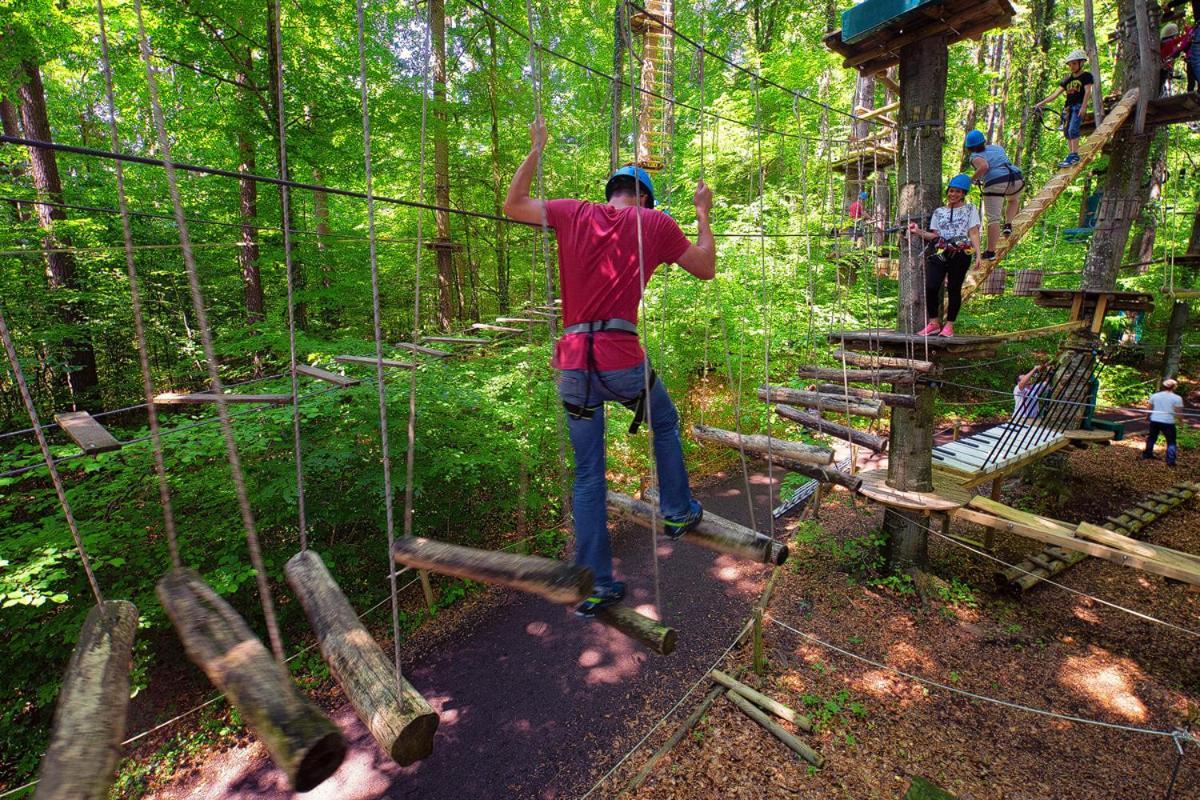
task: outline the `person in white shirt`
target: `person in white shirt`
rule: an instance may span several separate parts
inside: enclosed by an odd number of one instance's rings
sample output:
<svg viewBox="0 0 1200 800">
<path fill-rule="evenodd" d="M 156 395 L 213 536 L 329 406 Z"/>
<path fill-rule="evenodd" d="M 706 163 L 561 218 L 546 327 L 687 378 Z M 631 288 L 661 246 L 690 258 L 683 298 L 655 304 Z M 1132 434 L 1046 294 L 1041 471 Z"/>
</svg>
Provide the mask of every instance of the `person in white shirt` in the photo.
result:
<svg viewBox="0 0 1200 800">
<path fill-rule="evenodd" d="M 924 230 L 914 221 L 908 225 L 908 237 L 917 237 L 927 242 L 925 288 L 927 324 L 917 335 L 951 337 L 954 333 L 954 326 L 961 303 L 961 289 L 966 276 L 973 263 L 978 264 L 980 217 L 977 209 L 965 200 L 971 188 L 971 179 L 965 174 L 958 174 L 948 182 L 947 203 L 933 212 L 928 230 Z M 944 324 L 941 319 L 941 296 L 943 283 L 947 289 L 948 300 Z"/>
<path fill-rule="evenodd" d="M 1183 399 L 1174 391 L 1178 383 L 1172 379 L 1162 381 L 1162 391 L 1152 394 L 1149 399 L 1151 410 L 1149 417 L 1149 429 L 1142 459 L 1154 459 L 1153 451 L 1160 432 L 1164 435 L 1167 443 L 1166 452 L 1166 465 L 1174 467 L 1176 462 L 1176 412 L 1183 407 Z"/>
<path fill-rule="evenodd" d="M 1035 380 L 1045 370 L 1045 365 L 1037 365 L 1027 372 L 1017 376 L 1017 381 L 1013 389 L 1014 408 L 1013 417 L 1013 422 L 1029 424 L 1035 421 L 1039 415 L 1039 397 L 1047 385 L 1044 380 Z"/>
</svg>

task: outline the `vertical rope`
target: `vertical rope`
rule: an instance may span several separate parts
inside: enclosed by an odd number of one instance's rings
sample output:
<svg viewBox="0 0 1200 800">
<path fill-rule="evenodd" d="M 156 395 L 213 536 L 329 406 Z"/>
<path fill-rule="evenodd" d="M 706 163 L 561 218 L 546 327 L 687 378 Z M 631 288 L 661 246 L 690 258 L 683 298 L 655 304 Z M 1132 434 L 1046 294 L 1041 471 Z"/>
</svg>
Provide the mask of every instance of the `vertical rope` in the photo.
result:
<svg viewBox="0 0 1200 800">
<path fill-rule="evenodd" d="M 764 337 L 763 353 L 764 357 L 764 384 L 770 386 L 770 359 L 771 333 L 769 292 L 766 251 L 765 210 L 765 171 L 762 151 L 761 88 L 761 78 L 754 83 L 755 125 L 755 145 L 758 199 L 756 213 L 757 219 L 762 300 L 762 310 Z M 766 419 L 767 443 L 767 461 L 768 483 L 766 490 L 768 507 L 774 507 L 772 496 L 774 477 L 772 451 L 772 415 L 768 413 Z M 769 533 L 773 540 L 775 534 L 775 514 L 768 514 Z"/>
<path fill-rule="evenodd" d="M 184 212 L 164 117 L 140 0 L 133 0 L 138 23 L 139 47 L 145 70 L 153 121 L 162 158 L 180 241 L 194 313 L 201 335 L 211 389 L 215 396 L 217 409 L 251 561 L 256 574 L 256 580 L 273 653 L 280 663 L 284 661 L 284 652 L 253 514 L 251 510 L 239 453 L 223 391 L 212 335 L 205 306 L 187 221 Z"/>
<path fill-rule="evenodd" d="M 268 0 L 274 7 L 273 14 L 275 22 L 270 31 L 268 45 L 274 54 L 279 172 L 282 181 L 280 185 L 284 256 L 286 275 L 287 317 L 288 322 L 290 387 L 292 411 L 293 445 L 296 479 L 299 534 L 302 552 L 308 548 L 304 474 L 303 467 L 297 369 L 293 258 L 290 188 L 287 182 L 290 177 L 287 158 L 286 119 L 284 96 L 282 37 L 282 7 L 278 0 Z"/>
<path fill-rule="evenodd" d="M 165 466 L 163 447 L 156 405 L 153 401 L 153 388 L 133 245 L 130 217 L 124 181 L 123 162 L 114 159 L 118 203 L 121 219 L 126 269 L 129 280 L 135 335 L 138 346 L 138 353 L 143 392 L 146 406 L 160 500 L 171 563 L 174 568 L 179 568 L 181 564 L 173 506 Z M 120 152 L 111 66 L 103 4 L 103 0 L 97 0 L 97 14 L 101 51 L 101 63 L 104 79 L 111 151 Z"/>
<path fill-rule="evenodd" d="M 90 561 L 67 497 L 61 477 L 57 469 L 16 353 L 3 312 L 0 310 L 0 335 L 17 384 L 58 498 L 60 506 L 68 525 L 90 587 L 98 606 L 104 604 L 104 598 L 91 566 Z"/>
<path fill-rule="evenodd" d="M 386 386 L 384 380 L 382 358 L 381 310 L 374 197 L 373 190 L 370 121 L 365 51 L 364 0 L 356 0 L 357 41 L 359 62 L 360 98 L 362 111 L 365 191 L 367 198 L 368 244 L 372 294 L 373 326 L 376 361 L 376 381 L 379 415 L 382 466 L 384 485 L 385 521 L 388 548 L 389 578 L 393 631 L 394 669 L 399 685 L 401 673 L 399 612 L 395 561 L 392 555 L 395 538 L 395 528 L 391 460 L 388 427 Z"/>
</svg>

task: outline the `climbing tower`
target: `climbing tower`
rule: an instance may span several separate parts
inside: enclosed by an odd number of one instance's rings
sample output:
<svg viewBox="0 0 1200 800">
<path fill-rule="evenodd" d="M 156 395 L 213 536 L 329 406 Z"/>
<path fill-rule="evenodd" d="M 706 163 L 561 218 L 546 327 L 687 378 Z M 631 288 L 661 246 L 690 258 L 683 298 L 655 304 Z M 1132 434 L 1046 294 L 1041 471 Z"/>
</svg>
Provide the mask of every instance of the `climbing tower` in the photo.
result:
<svg viewBox="0 0 1200 800">
<path fill-rule="evenodd" d="M 674 0 L 646 0 L 643 8 L 631 7 L 630 29 L 640 47 L 640 72 L 638 81 L 637 102 L 638 124 L 637 128 L 636 163 L 647 171 L 656 172 L 665 169 L 672 139 L 674 110 L 673 95 L 673 71 L 674 37 L 671 29 L 674 24 Z"/>
</svg>

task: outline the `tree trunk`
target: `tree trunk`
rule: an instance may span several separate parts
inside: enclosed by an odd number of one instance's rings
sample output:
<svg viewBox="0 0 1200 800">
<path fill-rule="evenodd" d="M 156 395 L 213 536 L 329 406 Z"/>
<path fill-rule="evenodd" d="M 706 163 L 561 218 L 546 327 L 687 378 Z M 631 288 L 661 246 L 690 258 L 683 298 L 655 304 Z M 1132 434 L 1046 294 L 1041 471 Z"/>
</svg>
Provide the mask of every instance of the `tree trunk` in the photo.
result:
<svg viewBox="0 0 1200 800">
<path fill-rule="evenodd" d="M 0 121 L 4 135 L 15 137 L 21 137 L 19 121 L 17 108 L 8 100 L 0 97 Z M 20 222 L 28 219 L 29 214 L 26 205 L 14 200 L 11 204 L 15 221 Z M 24 167 L 18 163 L 13 165 L 9 171 L 9 175 L 14 185 L 18 185 L 24 174 Z"/>
<path fill-rule="evenodd" d="M 1160 198 L 1167 172 L 1167 128 L 1159 127 L 1154 135 L 1150 159 L 1153 164 L 1142 192 L 1143 203 L 1128 249 L 1126 257 L 1127 262 L 1141 265 L 1138 269 L 1141 274 L 1148 270 L 1148 262 L 1152 260 L 1157 228 L 1157 202 Z"/>
<path fill-rule="evenodd" d="M 941 170 L 948 54 L 946 34 L 939 34 L 906 46 L 900 52 L 900 81 L 901 91 L 899 117 L 902 139 L 897 168 L 899 187 L 899 221 L 916 220 L 927 226 L 927 218 L 938 204 L 941 194 Z M 892 407 L 890 424 L 888 485 L 900 490 L 932 491 L 933 389 L 919 386 L 915 408 Z M 887 508 L 883 525 L 887 536 L 886 555 L 889 567 L 896 571 L 927 563 L 927 537 L 920 515 Z M 920 240 L 906 240 L 900 245 L 900 290 L 897 329 L 911 334 L 925 324 L 923 247 L 917 244 Z M 936 315 L 941 309 L 928 309 L 928 315 Z"/>
<path fill-rule="evenodd" d="M 268 0 L 267 5 L 268 66 L 269 74 L 270 105 L 273 117 L 271 129 L 276 153 L 280 152 L 280 145 L 277 121 L 283 111 L 278 102 L 279 93 L 276 79 L 279 55 L 282 51 L 280 39 L 280 8 L 278 0 Z M 298 255 L 292 246 L 290 253 L 291 259 L 293 288 L 296 295 L 301 296 L 305 285 L 305 275 Z M 296 228 L 292 193 L 280 186 L 281 218 L 285 218 L 282 211 L 286 202 L 286 219 L 291 220 L 291 229 Z M 295 327 L 299 330 L 307 330 L 307 303 L 297 298 L 294 307 Z M 290 180 L 290 164 L 287 169 L 281 170 L 281 177 L 286 180 Z M 291 237 L 286 240 L 290 243 Z"/>
<path fill-rule="evenodd" d="M 1153 135 L 1134 135 L 1132 122 L 1127 122 L 1116 133 L 1112 141 L 1108 170 L 1096 222 L 1096 230 L 1085 264 L 1082 289 L 1111 290 L 1115 288 L 1118 269 L 1133 219 L 1139 214 L 1147 185 L 1144 181 Z M 1118 62 L 1121 66 L 1116 83 L 1122 94 L 1139 84 L 1140 59 L 1134 5 L 1141 0 L 1119 0 L 1119 12 L 1122 25 L 1118 27 Z M 1157 27 L 1158 13 L 1157 6 L 1150 10 L 1152 27 Z"/>
<path fill-rule="evenodd" d="M 1049 54 L 1055 40 L 1054 35 L 1061 27 L 1054 18 L 1055 0 L 1034 0 L 1032 7 L 1032 24 L 1036 33 L 1037 49 L 1042 54 L 1035 65 L 1031 64 L 1027 74 L 1034 76 L 1028 85 L 1026 94 L 1027 106 L 1031 106 L 1046 96 L 1050 73 Z M 1030 174 L 1033 158 L 1044 127 L 1026 114 L 1023 124 L 1023 131 L 1015 158 L 1024 173 Z"/>
<path fill-rule="evenodd" d="M 861 168 L 855 165 L 847 165 L 843 197 L 843 210 L 848 209 L 850 205 L 858 199 L 858 194 L 864 190 L 866 184 L 865 165 L 870 162 L 865 160 Z M 853 108 L 875 109 L 876 80 L 873 75 L 865 75 L 859 74 L 856 80 Z M 850 141 L 853 142 L 867 137 L 870 133 L 870 123 L 866 121 L 853 121 L 850 127 Z"/>
<path fill-rule="evenodd" d="M 1175 300 L 1166 333 L 1166 345 L 1162 370 L 1162 378 L 1173 378 L 1179 373 L 1183 344 L 1183 335 L 1188 326 L 1190 313 L 1188 302 L 1184 300 Z M 1200 205 L 1199 203 L 1193 217 L 1188 247 L 1186 253 L 1190 256 L 1200 256 Z M 1194 268 L 1185 268 L 1176 278 L 1185 286 L 1191 286 L 1191 279 L 1195 273 Z"/>
<path fill-rule="evenodd" d="M 490 142 L 493 191 L 493 214 L 498 218 L 503 216 L 504 188 L 499 131 L 498 100 L 498 63 L 495 21 L 490 17 L 486 17 L 488 33 L 489 65 L 487 82 L 490 117 Z M 510 311 L 510 294 L 507 231 L 508 226 L 501 218 L 494 222 L 494 244 L 498 309 L 502 315 Z M 619 129 L 620 87 L 615 78 L 611 91 L 615 92 L 613 124 Z M 614 134 L 610 133 L 610 163 L 615 160 L 619 141 Z M 621 37 L 618 29 L 615 47 L 620 48 Z M 618 16 L 623 5 L 618 6 Z"/>
<path fill-rule="evenodd" d="M 447 101 L 447 65 L 445 26 L 446 20 L 444 0 L 429 0 L 429 18 L 432 33 L 435 201 L 439 209 L 448 209 L 450 204 L 449 155 Z M 450 216 L 448 210 L 435 211 L 437 239 L 444 244 L 436 248 L 438 292 L 437 323 L 440 329 L 447 330 L 453 317 L 453 300 L 454 296 L 452 252 L 448 246 L 451 237 Z"/>
<path fill-rule="evenodd" d="M 612 78 L 610 85 L 609 157 L 610 155 L 609 174 L 613 173 L 621 164 L 621 120 L 623 116 L 624 94 L 621 77 L 624 73 L 625 49 L 628 45 L 625 15 L 626 6 L 623 0 L 618 0 L 614 9 Z"/>
<path fill-rule="evenodd" d="M 240 247 L 238 253 L 242 277 L 247 322 L 252 325 L 261 321 L 264 314 L 264 301 L 259 262 L 259 249 L 257 239 L 257 182 L 250 179 L 239 179 L 239 206 L 241 225 Z M 256 169 L 255 138 L 249 130 L 242 128 L 237 133 L 239 172 L 254 173 Z"/>
<path fill-rule="evenodd" d="M 68 331 L 62 342 L 71 365 L 66 380 L 75 406 L 85 408 L 99 403 L 99 384 L 94 351 L 91 343 L 82 333 L 87 318 L 76 302 L 59 301 L 59 317 Z M 43 245 L 46 250 L 46 278 L 50 293 L 61 297 L 64 292 L 70 294 L 80 291 L 73 253 L 61 251 L 70 249 L 70 238 L 55 231 L 56 223 L 66 220 L 66 211 L 61 208 L 38 204 L 35 208 L 40 226 L 44 232 Z M 25 60 L 22 64 L 25 82 L 18 90 L 22 128 L 29 139 L 49 142 L 53 140 L 47 114 L 45 92 L 38 64 Z M 63 200 L 62 186 L 54 150 L 30 147 L 30 170 L 37 193 L 49 202 L 62 204 Z"/>
</svg>

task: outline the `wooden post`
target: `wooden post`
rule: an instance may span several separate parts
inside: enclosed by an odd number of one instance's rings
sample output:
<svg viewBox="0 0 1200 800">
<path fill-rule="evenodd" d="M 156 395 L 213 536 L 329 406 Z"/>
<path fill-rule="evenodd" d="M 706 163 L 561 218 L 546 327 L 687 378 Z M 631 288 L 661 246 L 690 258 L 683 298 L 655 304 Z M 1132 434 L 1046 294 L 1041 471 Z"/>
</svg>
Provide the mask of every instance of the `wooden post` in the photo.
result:
<svg viewBox="0 0 1200 800">
<path fill-rule="evenodd" d="M 49 747 L 41 762 L 35 800 L 103 800 L 107 797 L 121 753 L 128 707 L 132 648 L 137 627 L 138 613 L 134 605 L 125 601 L 106 601 L 103 605 L 94 607 L 87 616 L 68 665 L 58 697 Z"/>
<path fill-rule="evenodd" d="M 998 476 L 993 479 L 990 494 L 990 499 L 997 502 L 1000 500 L 1004 476 Z M 992 527 L 987 527 L 984 531 L 982 543 L 985 550 L 992 551 L 994 548 L 994 541 L 995 529 Z"/>
<path fill-rule="evenodd" d="M 587 568 L 536 556 L 490 551 L 449 544 L 419 537 L 401 537 L 394 542 L 393 555 L 397 562 L 418 569 L 425 569 L 462 578 L 501 585 L 540 595 L 553 602 L 569 604 L 581 602 L 591 593 L 593 576 Z"/>
<path fill-rule="evenodd" d="M 306 792 L 317 786 L 336 771 L 345 757 L 346 743 L 339 730 L 317 708 L 299 694 L 286 669 L 274 659 L 239 614 L 191 569 L 173 569 L 160 579 L 156 587 L 159 600 L 174 625 L 188 655 L 237 710 L 268 751 L 276 765 L 285 773 L 294 791 Z"/>
<path fill-rule="evenodd" d="M 816 767 L 821 767 L 823 763 L 823 758 L 806 744 L 772 720 L 751 702 L 732 690 L 726 690 L 726 697 L 746 715 L 752 719 L 809 763 Z"/>
<path fill-rule="evenodd" d="M 755 607 L 753 617 L 752 647 L 753 655 L 753 669 L 756 674 L 761 676 L 765 670 L 765 666 L 763 654 L 763 609 L 760 607 Z"/>
<path fill-rule="evenodd" d="M 360 719 L 384 751 L 397 763 L 406 766 L 426 757 L 432 752 L 434 735 L 439 721 L 438 715 L 415 688 L 395 671 L 395 667 L 361 623 L 350 604 L 315 551 L 307 550 L 292 557 L 285 565 L 285 575 L 306 613 L 316 636 L 323 656 Z"/>
</svg>

